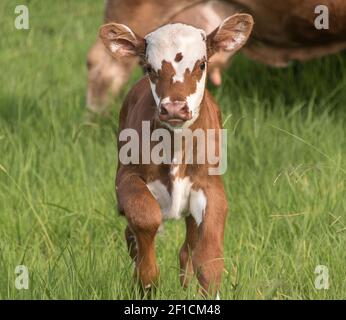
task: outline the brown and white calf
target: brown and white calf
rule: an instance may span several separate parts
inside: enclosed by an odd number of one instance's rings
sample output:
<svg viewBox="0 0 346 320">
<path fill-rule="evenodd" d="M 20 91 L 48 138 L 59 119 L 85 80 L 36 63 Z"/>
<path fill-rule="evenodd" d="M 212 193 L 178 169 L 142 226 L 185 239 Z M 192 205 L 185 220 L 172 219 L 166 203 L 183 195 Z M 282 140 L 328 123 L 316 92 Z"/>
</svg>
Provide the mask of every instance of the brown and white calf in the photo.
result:
<svg viewBox="0 0 346 320">
<path fill-rule="evenodd" d="M 126 163 L 118 162 L 116 188 L 119 210 L 126 217 L 128 224 L 125 233 L 129 251 L 136 264 L 136 275 L 144 288 L 148 288 L 158 279 L 159 273 L 155 252 L 155 237 L 159 227 L 165 219 L 186 218 L 186 239 L 180 251 L 180 279 L 183 286 L 187 286 L 188 282 L 195 272 L 203 291 L 215 295 L 220 286 L 221 276 L 224 267 L 223 254 L 223 242 L 225 221 L 227 212 L 227 201 L 222 180 L 220 175 L 209 175 L 210 167 L 216 165 L 207 163 L 201 164 L 195 161 L 196 139 L 184 140 L 185 148 L 180 155 L 183 160 L 186 156 L 185 151 L 193 149 L 194 155 L 193 162 L 175 162 L 177 150 L 173 149 L 169 163 Z M 220 154 L 220 137 L 221 120 L 219 108 L 205 87 L 209 59 L 215 52 L 224 51 L 233 52 L 243 47 L 252 29 L 253 23 L 252 16 L 245 14 L 236 14 L 224 20 L 221 25 L 208 35 L 201 29 L 179 23 L 164 25 L 142 38 L 125 25 L 112 23 L 101 26 L 100 36 L 108 50 L 114 57 L 125 56 L 136 56 L 141 59 L 148 74 L 132 88 L 125 100 L 120 113 L 120 132 L 129 129 L 137 133 L 140 141 L 139 154 L 144 152 L 144 141 L 150 137 L 142 136 L 143 122 L 150 123 L 150 133 L 157 129 L 165 129 L 174 141 L 183 129 L 205 131 L 215 129 L 216 154 Z M 118 145 L 119 153 L 126 142 L 119 138 Z M 149 141 L 151 152 L 159 142 Z"/>
</svg>

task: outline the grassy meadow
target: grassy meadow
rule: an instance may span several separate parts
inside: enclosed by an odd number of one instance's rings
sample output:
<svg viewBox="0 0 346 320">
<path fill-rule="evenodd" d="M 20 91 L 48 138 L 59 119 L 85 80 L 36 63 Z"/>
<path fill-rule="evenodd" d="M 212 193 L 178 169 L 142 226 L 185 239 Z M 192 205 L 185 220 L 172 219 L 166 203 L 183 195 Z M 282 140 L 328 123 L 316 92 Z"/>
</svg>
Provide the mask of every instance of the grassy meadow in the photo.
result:
<svg viewBox="0 0 346 320">
<path fill-rule="evenodd" d="M 85 103 L 86 73 L 86 55 L 102 22 L 103 1 L 85 0 L 44 1 L 40 0 L 23 1 L 3 0 L 0 4 L 0 67 L 0 299 L 140 299 L 139 291 L 132 286 L 132 263 L 127 253 L 123 233 L 126 221 L 117 215 L 114 185 L 116 162 L 116 137 L 118 110 L 131 83 L 113 103 L 111 118 L 87 121 Z M 346 299 L 346 195 L 345 188 L 346 166 L 346 53 L 303 64 L 296 63 L 285 69 L 275 69 L 256 63 L 239 54 L 224 74 L 222 88 L 210 88 L 220 105 L 228 134 L 228 170 L 224 177 L 230 207 L 225 236 L 225 267 L 221 295 L 221 299 Z M 184 237 L 184 222 L 166 222 L 164 233 L 157 236 L 157 252 L 161 275 L 160 285 L 153 297 L 157 299 L 197 299 L 195 283 L 186 291 L 181 289 L 178 279 L 178 253 Z M 15 30 L 15 4 L 28 4 L 30 12 L 30 30 Z M 26 265 L 30 274 L 29 290 L 17 290 L 15 286 L 16 265 Z M 329 290 L 315 289 L 315 267 L 324 264 L 329 270 Z M 138 68 L 131 79 L 132 83 L 142 75 Z"/>
</svg>

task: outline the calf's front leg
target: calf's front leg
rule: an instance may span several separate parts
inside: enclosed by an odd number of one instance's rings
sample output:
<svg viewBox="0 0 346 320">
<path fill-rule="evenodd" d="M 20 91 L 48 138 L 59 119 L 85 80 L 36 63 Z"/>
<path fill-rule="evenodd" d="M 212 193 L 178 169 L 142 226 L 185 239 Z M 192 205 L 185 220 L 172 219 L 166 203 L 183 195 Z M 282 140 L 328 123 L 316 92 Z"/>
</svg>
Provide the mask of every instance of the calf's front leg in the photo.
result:
<svg viewBox="0 0 346 320">
<path fill-rule="evenodd" d="M 200 284 L 202 294 L 216 297 L 220 290 L 221 280 L 222 274 L 224 267 L 223 247 L 225 222 L 228 208 L 227 205 L 227 200 L 223 188 L 220 183 L 220 188 L 215 188 L 214 192 L 211 189 L 207 194 L 207 205 L 202 223 L 198 227 L 198 239 L 192 255 L 192 261 L 194 270 Z M 216 194 L 215 190 L 219 190 Z"/>
<path fill-rule="evenodd" d="M 117 181 L 117 190 L 118 204 L 120 209 L 126 216 L 128 223 L 127 235 L 135 236 L 136 246 L 136 250 L 134 255 L 133 247 L 129 254 L 135 259 L 135 274 L 143 288 L 148 289 L 158 280 L 159 275 L 159 271 L 156 260 L 155 245 L 155 237 L 158 229 L 161 223 L 161 213 L 160 208 L 156 200 L 149 191 L 143 180 L 137 176 L 131 176 Z"/>
</svg>

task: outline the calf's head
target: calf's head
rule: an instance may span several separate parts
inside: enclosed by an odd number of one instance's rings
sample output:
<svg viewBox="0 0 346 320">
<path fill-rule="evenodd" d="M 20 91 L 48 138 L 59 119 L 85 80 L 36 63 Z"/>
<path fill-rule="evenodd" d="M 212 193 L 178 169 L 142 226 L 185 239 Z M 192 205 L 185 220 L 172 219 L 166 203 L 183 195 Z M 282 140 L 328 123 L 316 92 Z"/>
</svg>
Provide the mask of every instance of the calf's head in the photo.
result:
<svg viewBox="0 0 346 320">
<path fill-rule="evenodd" d="M 100 30 L 100 36 L 107 48 L 114 57 L 129 56 L 138 56 L 143 64 L 148 75 L 153 96 L 157 106 L 157 114 L 160 121 L 166 124 L 171 128 L 177 128 L 188 127 L 198 116 L 205 89 L 208 60 L 214 53 L 222 50 L 234 52 L 241 48 L 245 43 L 252 29 L 253 23 L 252 17 L 247 14 L 236 14 L 224 20 L 218 28 L 207 36 L 203 30 L 187 25 L 178 23 L 165 25 L 148 34 L 143 39 L 128 27 L 122 24 L 110 23 L 102 26 Z"/>
</svg>

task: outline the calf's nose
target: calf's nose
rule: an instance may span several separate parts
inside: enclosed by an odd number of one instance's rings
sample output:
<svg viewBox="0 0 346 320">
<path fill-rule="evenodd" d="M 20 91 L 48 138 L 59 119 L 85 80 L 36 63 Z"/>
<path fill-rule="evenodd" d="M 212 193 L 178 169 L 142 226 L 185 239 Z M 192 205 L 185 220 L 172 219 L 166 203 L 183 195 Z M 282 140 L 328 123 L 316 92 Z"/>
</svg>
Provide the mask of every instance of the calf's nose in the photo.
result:
<svg viewBox="0 0 346 320">
<path fill-rule="evenodd" d="M 187 103 L 184 101 L 176 101 L 174 102 L 163 103 L 160 105 L 159 116 L 160 120 L 163 121 L 168 121 L 178 120 L 183 121 L 190 120 L 191 118 L 191 113 L 189 110 Z"/>
</svg>

